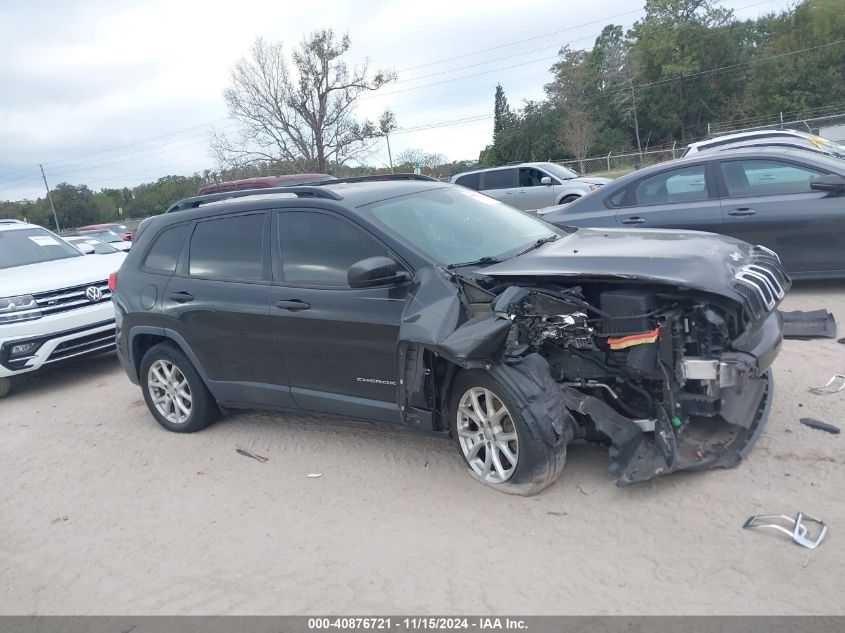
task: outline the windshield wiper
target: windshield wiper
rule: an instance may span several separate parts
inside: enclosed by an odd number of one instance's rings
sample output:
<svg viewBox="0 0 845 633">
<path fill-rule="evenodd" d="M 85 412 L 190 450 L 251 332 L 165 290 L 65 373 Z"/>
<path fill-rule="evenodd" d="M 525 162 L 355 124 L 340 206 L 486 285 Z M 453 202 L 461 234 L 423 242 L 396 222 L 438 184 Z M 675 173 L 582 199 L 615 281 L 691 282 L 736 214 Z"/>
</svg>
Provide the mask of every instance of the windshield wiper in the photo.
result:
<svg viewBox="0 0 845 633">
<path fill-rule="evenodd" d="M 527 248 L 517 254 L 517 256 L 522 255 L 543 245 L 544 244 L 557 240 L 561 236 L 554 234 L 543 238 L 540 238 Z"/>
<path fill-rule="evenodd" d="M 500 263 L 502 260 L 498 258 L 490 256 L 486 256 L 479 259 L 471 261 L 459 263 L 450 264 L 446 267 L 450 270 L 465 267 L 477 265 L 491 264 Z"/>
</svg>

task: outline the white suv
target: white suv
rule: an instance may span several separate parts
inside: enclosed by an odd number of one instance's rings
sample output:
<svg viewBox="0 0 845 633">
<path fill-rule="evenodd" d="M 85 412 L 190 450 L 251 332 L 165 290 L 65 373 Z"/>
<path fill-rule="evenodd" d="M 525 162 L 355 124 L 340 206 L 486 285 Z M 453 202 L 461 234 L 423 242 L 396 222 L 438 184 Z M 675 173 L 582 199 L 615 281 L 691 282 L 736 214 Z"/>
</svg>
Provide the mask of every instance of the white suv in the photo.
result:
<svg viewBox="0 0 845 633">
<path fill-rule="evenodd" d="M 109 275 L 118 269 L 125 257 L 124 253 L 93 257 L 87 256 L 48 230 L 16 220 L 0 220 L 0 399 L 9 393 L 12 377 L 67 358 L 110 350 L 115 347 L 114 311 L 108 286 Z"/>
</svg>

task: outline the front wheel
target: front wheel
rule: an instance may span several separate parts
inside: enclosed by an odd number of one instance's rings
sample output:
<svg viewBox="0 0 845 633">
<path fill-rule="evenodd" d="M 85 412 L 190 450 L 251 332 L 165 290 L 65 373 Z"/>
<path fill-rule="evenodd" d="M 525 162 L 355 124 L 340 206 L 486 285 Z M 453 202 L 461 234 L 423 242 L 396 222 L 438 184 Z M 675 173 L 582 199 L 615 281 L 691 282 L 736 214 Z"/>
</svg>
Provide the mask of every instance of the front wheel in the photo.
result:
<svg viewBox="0 0 845 633">
<path fill-rule="evenodd" d="M 186 356 L 180 350 L 170 343 L 160 343 L 149 349 L 142 359 L 140 371 L 141 384 L 144 397 L 150 411 L 160 425 L 170 431 L 187 433 L 201 430 L 213 422 L 219 415 L 219 410 L 201 377 Z"/>
<path fill-rule="evenodd" d="M 520 399 L 485 371 L 471 370 L 460 373 L 453 384 L 450 411 L 452 434 L 461 453 L 463 462 L 469 474 L 479 482 L 506 493 L 528 496 L 538 493 L 558 479 L 565 463 L 566 443 L 561 441 L 555 446 L 548 445 L 530 426 L 533 422 L 524 417 L 525 408 L 517 406 Z"/>
<path fill-rule="evenodd" d="M 581 197 L 578 195 L 567 195 L 560 200 L 559 204 L 561 205 L 570 203 L 576 200 Z"/>
<path fill-rule="evenodd" d="M 0 377 L 0 399 L 4 398 L 10 393 L 11 389 L 11 378 L 5 377 Z"/>
</svg>

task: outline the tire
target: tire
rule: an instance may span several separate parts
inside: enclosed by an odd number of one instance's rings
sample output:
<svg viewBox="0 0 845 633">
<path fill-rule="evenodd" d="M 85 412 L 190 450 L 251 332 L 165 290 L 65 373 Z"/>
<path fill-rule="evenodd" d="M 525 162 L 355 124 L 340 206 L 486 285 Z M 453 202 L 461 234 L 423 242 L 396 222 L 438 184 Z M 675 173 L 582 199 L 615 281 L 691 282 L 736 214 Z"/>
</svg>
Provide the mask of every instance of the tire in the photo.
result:
<svg viewBox="0 0 845 633">
<path fill-rule="evenodd" d="M 7 377 L 0 377 L 0 399 L 4 398 L 10 393 L 12 384 L 11 378 Z"/>
<path fill-rule="evenodd" d="M 451 433 L 459 452 L 460 457 L 469 474 L 476 480 L 496 490 L 509 494 L 528 496 L 538 493 L 559 479 L 565 463 L 567 440 L 562 440 L 551 446 L 535 429 L 539 422 L 530 418 L 530 409 L 523 404 L 527 397 L 516 394 L 484 370 L 468 370 L 458 374 L 453 382 L 449 406 Z M 478 397 L 478 402 L 488 413 L 487 400 L 492 401 L 494 414 L 500 412 L 500 403 L 508 410 L 498 426 L 494 423 L 486 429 L 467 413 L 467 404 L 471 405 L 470 412 L 475 413 L 472 392 Z M 506 444 L 510 452 L 516 459 L 512 461 L 502 444 Z M 490 472 L 485 472 L 488 463 L 487 452 L 490 452 Z M 475 449 L 480 442 L 485 446 Z M 509 440 L 513 435 L 517 441 Z M 476 449 L 475 458 L 470 459 Z"/>
<path fill-rule="evenodd" d="M 567 204 L 572 202 L 580 198 L 582 196 L 576 195 L 568 195 L 566 196 L 560 200 L 559 204 Z"/>
<path fill-rule="evenodd" d="M 219 417 L 220 411 L 202 379 L 192 364 L 180 349 L 170 343 L 159 343 L 151 348 L 144 354 L 141 364 L 139 377 L 144 398 L 151 413 L 161 426 L 170 431 L 184 433 L 196 432 L 208 426 Z"/>
</svg>

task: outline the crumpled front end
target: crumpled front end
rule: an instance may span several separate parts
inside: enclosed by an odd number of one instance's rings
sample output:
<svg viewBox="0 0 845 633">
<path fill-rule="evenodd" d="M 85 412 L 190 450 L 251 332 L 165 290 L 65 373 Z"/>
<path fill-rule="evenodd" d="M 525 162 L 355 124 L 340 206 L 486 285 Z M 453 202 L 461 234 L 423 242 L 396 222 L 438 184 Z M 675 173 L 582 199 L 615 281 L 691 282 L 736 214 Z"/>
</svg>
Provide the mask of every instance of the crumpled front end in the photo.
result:
<svg viewBox="0 0 845 633">
<path fill-rule="evenodd" d="M 519 385 L 522 366 L 549 374 L 546 402 L 532 402 L 548 429 L 542 438 L 551 445 L 577 437 L 608 445 L 611 471 L 621 486 L 681 470 L 735 466 L 753 447 L 767 420 L 773 394 L 770 369 L 782 342 L 782 322 L 776 308 L 791 283 L 771 253 L 755 250 L 722 293 L 649 279 L 587 278 L 559 275 L 470 278 L 435 269 L 420 271 L 406 307 L 399 336 L 400 406 L 407 423 L 444 430 L 448 388 L 455 370 L 484 368 L 501 381 Z M 548 411 L 560 411 L 561 425 L 551 420 Z"/>
</svg>

